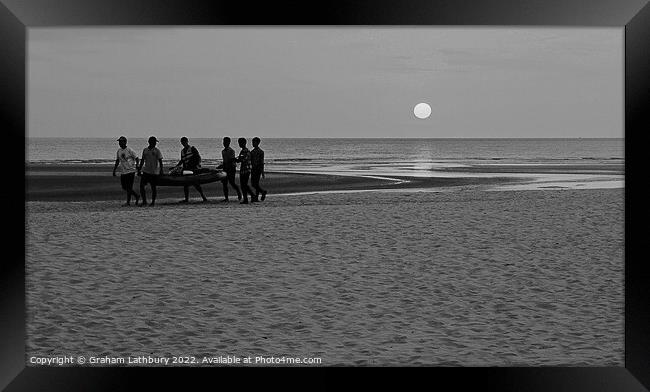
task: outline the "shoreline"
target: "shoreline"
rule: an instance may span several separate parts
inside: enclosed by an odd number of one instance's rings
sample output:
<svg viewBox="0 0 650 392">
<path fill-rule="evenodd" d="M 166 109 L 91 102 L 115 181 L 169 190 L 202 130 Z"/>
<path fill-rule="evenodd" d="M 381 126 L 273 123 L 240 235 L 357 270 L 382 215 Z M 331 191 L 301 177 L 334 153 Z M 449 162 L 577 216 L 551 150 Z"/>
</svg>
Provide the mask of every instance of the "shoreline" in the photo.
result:
<svg viewBox="0 0 650 392">
<path fill-rule="evenodd" d="M 409 192 L 430 191 L 443 191 L 471 187 L 489 191 L 563 189 L 599 189 L 624 187 L 624 173 L 620 168 L 597 165 L 588 167 L 571 165 L 560 170 L 556 165 L 539 165 L 516 167 L 509 164 L 478 167 L 442 168 L 428 174 L 403 172 L 385 172 L 353 170 L 339 170 L 323 171 L 317 170 L 267 171 L 265 179 L 261 179 L 261 186 L 268 191 L 270 196 L 291 196 L 307 194 L 318 194 L 405 191 Z M 112 177 L 113 165 L 101 164 L 49 164 L 27 163 L 25 175 L 25 201 L 41 201 L 58 202 L 124 200 L 125 194 L 120 185 L 119 175 Z M 182 187 L 160 186 L 158 190 L 158 201 L 183 199 Z M 220 182 L 201 185 L 210 202 L 223 200 L 223 190 Z M 198 192 L 191 186 L 189 199 L 194 200 L 199 198 Z M 139 191 L 139 177 L 135 177 L 134 190 Z M 234 190 L 230 187 L 231 201 Z M 149 187 L 146 194 L 150 195 Z"/>
<path fill-rule="evenodd" d="M 498 185 L 517 182 L 517 178 L 487 177 L 399 177 L 399 179 L 383 178 L 370 175 L 340 175 L 309 173 L 290 173 L 269 171 L 261 182 L 261 186 L 269 191 L 269 196 L 342 191 L 393 190 L 444 188 L 466 186 Z M 26 201 L 47 201 L 56 202 L 122 200 L 126 195 L 120 186 L 119 175 L 112 177 L 112 165 L 36 165 L 32 164 L 27 166 L 26 175 Z M 209 201 L 217 201 L 223 198 L 222 186 L 220 182 L 201 185 Z M 183 198 L 183 187 L 162 187 L 158 188 L 158 200 Z M 190 186 L 190 199 L 199 198 L 198 192 Z M 231 200 L 236 200 L 236 195 L 233 189 L 229 187 Z M 140 178 L 136 176 L 134 190 L 138 191 Z M 150 188 L 146 187 L 147 195 L 150 196 Z"/>
</svg>

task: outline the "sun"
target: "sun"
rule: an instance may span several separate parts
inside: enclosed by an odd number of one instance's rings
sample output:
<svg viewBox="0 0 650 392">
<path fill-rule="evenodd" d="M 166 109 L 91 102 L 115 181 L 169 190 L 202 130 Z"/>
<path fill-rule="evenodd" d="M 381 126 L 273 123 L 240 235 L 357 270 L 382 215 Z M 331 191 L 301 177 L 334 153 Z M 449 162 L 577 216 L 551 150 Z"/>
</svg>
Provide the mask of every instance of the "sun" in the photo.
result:
<svg viewBox="0 0 650 392">
<path fill-rule="evenodd" d="M 416 117 L 420 119 L 425 119 L 429 117 L 431 113 L 432 110 L 429 104 L 425 103 L 419 103 L 414 107 L 413 111 Z"/>
</svg>

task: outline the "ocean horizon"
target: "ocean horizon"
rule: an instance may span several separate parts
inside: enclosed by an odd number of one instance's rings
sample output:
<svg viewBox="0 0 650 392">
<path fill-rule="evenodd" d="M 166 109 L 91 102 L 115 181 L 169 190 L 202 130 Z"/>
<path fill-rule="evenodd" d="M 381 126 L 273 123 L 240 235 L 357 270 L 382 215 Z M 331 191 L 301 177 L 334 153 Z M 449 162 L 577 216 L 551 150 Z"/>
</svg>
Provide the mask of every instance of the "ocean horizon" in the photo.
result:
<svg viewBox="0 0 650 392">
<path fill-rule="evenodd" d="M 266 171 L 273 172 L 331 175 L 376 178 L 399 182 L 408 177 L 432 178 L 436 177 L 453 178 L 500 177 L 525 178 L 535 189 L 546 185 L 575 188 L 602 187 L 624 187 L 624 139 L 586 139 L 582 138 L 566 139 L 443 139 L 439 138 L 425 139 L 299 138 L 264 138 L 260 146 L 265 152 Z M 30 138 L 28 143 L 27 162 L 32 165 L 109 165 L 114 163 L 118 146 L 115 138 Z M 215 167 L 221 163 L 222 137 L 216 138 L 191 138 L 190 143 L 200 151 L 203 167 Z M 160 138 L 158 145 L 162 153 L 165 168 L 168 169 L 179 161 L 181 146 L 178 138 Z M 127 144 L 139 155 L 147 144 L 146 138 L 131 138 Z M 231 145 L 238 152 L 237 143 L 234 139 Z"/>
<path fill-rule="evenodd" d="M 260 146 L 265 152 L 266 159 L 271 162 L 296 161 L 345 161 L 354 160 L 358 161 L 377 160 L 381 161 L 400 160 L 410 161 L 509 160 L 524 162 L 539 160 L 564 160 L 571 161 L 581 159 L 601 160 L 624 159 L 624 138 L 417 138 L 263 138 Z M 58 138 L 28 137 L 27 142 L 27 162 L 78 163 L 112 163 L 117 149 L 117 137 L 95 138 Z M 191 138 L 189 143 L 198 148 L 205 162 L 220 161 L 222 137 L 212 138 Z M 166 162 L 179 159 L 181 146 L 178 138 L 166 138 L 160 137 L 158 145 Z M 128 145 L 139 154 L 147 144 L 147 138 L 130 138 Z M 238 149 L 235 136 L 231 147 Z"/>
</svg>

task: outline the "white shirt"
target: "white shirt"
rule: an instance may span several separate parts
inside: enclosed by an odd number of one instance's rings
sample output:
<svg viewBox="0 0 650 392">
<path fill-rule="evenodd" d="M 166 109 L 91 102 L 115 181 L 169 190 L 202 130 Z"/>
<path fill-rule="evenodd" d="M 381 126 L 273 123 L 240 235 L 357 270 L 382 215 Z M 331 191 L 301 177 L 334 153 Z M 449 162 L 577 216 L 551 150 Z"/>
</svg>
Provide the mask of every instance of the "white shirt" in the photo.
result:
<svg viewBox="0 0 650 392">
<path fill-rule="evenodd" d="M 122 174 L 134 173 L 136 170 L 136 161 L 137 155 L 132 149 L 127 146 L 124 149 L 120 148 L 117 151 L 117 158 L 120 162 L 119 167 Z"/>
</svg>

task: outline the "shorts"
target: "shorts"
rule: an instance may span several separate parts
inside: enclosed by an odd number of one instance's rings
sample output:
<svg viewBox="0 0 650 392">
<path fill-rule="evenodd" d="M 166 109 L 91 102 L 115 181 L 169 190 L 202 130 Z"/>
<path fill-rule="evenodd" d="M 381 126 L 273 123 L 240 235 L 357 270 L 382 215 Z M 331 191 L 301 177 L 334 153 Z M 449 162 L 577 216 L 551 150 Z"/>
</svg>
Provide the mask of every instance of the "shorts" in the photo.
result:
<svg viewBox="0 0 650 392">
<path fill-rule="evenodd" d="M 143 186 L 147 184 L 151 184 L 152 186 L 156 186 L 156 182 L 158 177 L 158 175 L 151 174 L 142 172 L 141 176 L 140 185 Z"/>
<path fill-rule="evenodd" d="M 135 172 L 131 172 L 133 173 L 128 173 L 120 175 L 120 179 L 121 185 L 123 190 L 127 191 L 132 190 L 135 178 Z"/>
</svg>

